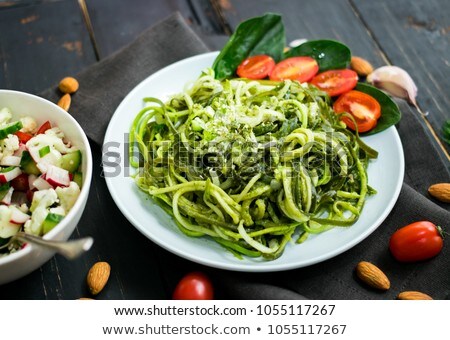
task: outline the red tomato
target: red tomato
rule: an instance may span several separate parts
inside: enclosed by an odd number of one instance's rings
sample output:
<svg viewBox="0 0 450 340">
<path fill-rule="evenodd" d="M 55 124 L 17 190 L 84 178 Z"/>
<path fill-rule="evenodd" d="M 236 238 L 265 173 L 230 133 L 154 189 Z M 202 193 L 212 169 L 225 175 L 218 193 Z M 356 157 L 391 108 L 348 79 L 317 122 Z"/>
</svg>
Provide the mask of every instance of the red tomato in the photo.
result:
<svg viewBox="0 0 450 340">
<path fill-rule="evenodd" d="M 12 180 L 11 181 L 11 185 L 15 190 L 25 192 L 29 190 L 29 186 L 28 175 L 24 173 L 22 173 L 22 174 Z"/>
<path fill-rule="evenodd" d="M 182 278 L 175 288 L 173 295 L 173 300 L 213 300 L 213 287 L 211 282 L 208 277 L 204 274 L 199 272 L 194 272 L 188 274 Z"/>
<path fill-rule="evenodd" d="M 270 75 L 270 79 L 276 81 L 280 81 L 288 79 L 292 80 L 296 80 L 300 82 L 306 82 L 312 79 L 319 69 L 317 61 L 310 57 L 305 56 L 301 57 L 293 57 L 285 59 L 278 63 L 273 70 Z"/>
<path fill-rule="evenodd" d="M 270 56 L 266 55 L 256 55 L 247 58 L 238 66 L 237 71 L 237 75 L 242 78 L 255 79 L 263 79 L 267 77 L 271 73 L 275 66 L 275 61 Z"/>
<path fill-rule="evenodd" d="M 49 129 L 51 129 L 51 123 L 48 121 L 46 121 L 46 122 L 42 124 L 40 128 L 38 130 L 36 134 L 39 135 L 37 134 L 42 134 Z"/>
<path fill-rule="evenodd" d="M 377 122 L 381 115 L 381 107 L 377 100 L 368 94 L 358 91 L 353 90 L 343 94 L 337 99 L 333 106 L 334 111 L 337 113 L 347 112 L 353 116 L 357 124 L 358 132 L 366 132 L 372 129 L 376 126 Z M 344 116 L 340 119 L 351 129 L 356 130 L 354 123 L 350 118 Z"/>
<path fill-rule="evenodd" d="M 437 255 L 441 251 L 443 244 L 442 230 L 431 222 L 425 221 L 419 221 L 406 226 L 398 230 L 392 235 L 389 243 L 389 247 L 392 254 L 399 262 L 414 262 L 429 259 Z"/>
<path fill-rule="evenodd" d="M 15 132 L 15 134 L 18 137 L 19 141 L 25 144 L 27 142 L 33 137 L 33 135 L 19 131 Z"/>
<path fill-rule="evenodd" d="M 315 85 L 317 87 L 321 90 L 327 92 L 329 96 L 333 97 L 349 91 L 353 89 L 356 85 L 358 81 L 358 76 L 356 72 L 352 70 L 346 69 L 340 70 L 331 70 L 321 73 L 317 75 L 311 80 L 311 84 Z"/>
</svg>

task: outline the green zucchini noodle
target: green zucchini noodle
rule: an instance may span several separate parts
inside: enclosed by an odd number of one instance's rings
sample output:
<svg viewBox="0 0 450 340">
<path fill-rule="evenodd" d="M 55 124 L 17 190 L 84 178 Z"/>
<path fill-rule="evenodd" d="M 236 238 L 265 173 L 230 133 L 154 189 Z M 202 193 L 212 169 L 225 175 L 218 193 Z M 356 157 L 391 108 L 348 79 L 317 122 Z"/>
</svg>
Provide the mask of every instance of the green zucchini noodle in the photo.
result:
<svg viewBox="0 0 450 340">
<path fill-rule="evenodd" d="M 191 237 L 208 236 L 237 256 L 262 257 L 271 260 L 280 256 L 290 240 L 296 238 L 297 243 L 305 242 L 309 234 L 318 234 L 336 226 L 349 227 L 358 220 L 367 196 L 376 192 L 368 184 L 367 169 L 370 158 L 376 158 L 377 153 L 361 141 L 357 133 L 350 132 L 332 109 L 327 95 L 312 86 L 288 80 L 283 82 L 253 81 L 244 79 L 216 80 L 212 69 L 206 69 L 196 81 L 187 85 L 182 93 L 174 95 L 165 103 L 155 98 L 144 98 L 145 106 L 137 115 L 130 130 L 130 164 L 138 169 L 134 177 L 138 187 L 150 196 L 173 217 L 181 231 Z"/>
</svg>

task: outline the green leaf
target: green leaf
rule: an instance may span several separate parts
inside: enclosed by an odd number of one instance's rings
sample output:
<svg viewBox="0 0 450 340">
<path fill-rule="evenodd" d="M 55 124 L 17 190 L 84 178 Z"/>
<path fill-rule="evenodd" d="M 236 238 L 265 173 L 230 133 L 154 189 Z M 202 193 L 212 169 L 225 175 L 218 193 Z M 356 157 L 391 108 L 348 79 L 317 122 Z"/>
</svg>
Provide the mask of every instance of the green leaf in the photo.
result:
<svg viewBox="0 0 450 340">
<path fill-rule="evenodd" d="M 285 53 L 285 58 L 299 56 L 309 56 L 315 59 L 319 65 L 319 71 L 321 72 L 332 69 L 342 69 L 346 68 L 350 65 L 351 55 L 350 49 L 345 45 L 337 41 L 331 40 L 317 40 L 306 42 L 296 47 L 291 49 Z"/>
<path fill-rule="evenodd" d="M 402 115 L 400 110 L 398 106 L 388 95 L 376 88 L 370 85 L 363 83 L 358 83 L 355 89 L 370 95 L 376 99 L 379 103 L 381 107 L 381 116 L 375 128 L 364 134 L 365 135 L 372 135 L 383 131 L 393 125 L 397 124 L 400 120 Z"/>
<path fill-rule="evenodd" d="M 443 138 L 446 143 L 450 144 L 450 120 L 447 120 L 443 125 L 442 129 L 443 133 Z"/>
<path fill-rule="evenodd" d="M 212 67 L 215 72 L 216 79 L 222 79 L 229 78 L 235 75 L 235 72 L 240 63 L 248 56 L 262 54 L 270 55 L 276 62 L 283 58 L 283 51 L 285 44 L 285 37 L 284 26 L 280 15 L 268 13 L 263 16 L 252 18 L 240 24 L 215 60 Z"/>
</svg>

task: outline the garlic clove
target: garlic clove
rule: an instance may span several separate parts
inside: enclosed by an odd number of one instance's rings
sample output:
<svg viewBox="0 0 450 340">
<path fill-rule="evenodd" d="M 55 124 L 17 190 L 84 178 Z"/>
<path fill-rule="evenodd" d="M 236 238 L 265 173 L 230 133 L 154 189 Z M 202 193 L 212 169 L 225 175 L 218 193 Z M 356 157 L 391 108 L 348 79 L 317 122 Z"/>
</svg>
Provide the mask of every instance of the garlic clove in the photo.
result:
<svg viewBox="0 0 450 340">
<path fill-rule="evenodd" d="M 415 99 L 417 95 L 417 88 L 413 80 L 407 72 L 399 67 L 395 66 L 384 66 L 374 70 L 372 73 L 367 76 L 367 81 L 372 84 L 376 87 L 386 91 L 393 96 L 401 98 L 406 99 L 413 105 L 417 106 Z"/>
</svg>

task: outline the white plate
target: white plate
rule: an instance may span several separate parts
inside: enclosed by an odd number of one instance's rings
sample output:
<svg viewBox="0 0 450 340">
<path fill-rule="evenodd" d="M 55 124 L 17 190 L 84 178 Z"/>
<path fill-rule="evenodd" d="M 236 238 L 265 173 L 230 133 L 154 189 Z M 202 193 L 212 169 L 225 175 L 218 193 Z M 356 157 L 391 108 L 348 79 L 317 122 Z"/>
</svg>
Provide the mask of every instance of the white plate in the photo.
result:
<svg viewBox="0 0 450 340">
<path fill-rule="evenodd" d="M 307 241 L 301 245 L 289 244 L 281 257 L 273 261 L 268 261 L 261 259 L 238 259 L 213 241 L 206 238 L 190 238 L 180 232 L 171 217 L 146 195 L 140 191 L 126 172 L 124 165 L 126 158 L 124 143 L 124 136 L 128 131 L 136 114 L 143 108 L 142 98 L 149 96 L 165 100 L 170 95 L 182 91 L 184 85 L 198 77 L 201 70 L 212 65 L 217 53 L 213 52 L 192 57 L 173 64 L 150 76 L 133 89 L 120 104 L 111 120 L 105 136 L 104 159 L 106 151 L 119 153 L 121 158 L 120 168 L 104 165 L 107 185 L 116 204 L 129 221 L 143 234 L 164 248 L 187 259 L 209 266 L 231 270 L 253 272 L 264 272 L 285 270 L 308 266 L 331 258 L 347 250 L 360 242 L 373 232 L 384 220 L 392 209 L 399 195 L 404 175 L 404 159 L 402 145 L 396 129 L 392 127 L 377 135 L 365 137 L 364 141 L 379 152 L 379 158 L 370 163 L 368 171 L 369 184 L 378 190 L 377 194 L 368 198 L 360 218 L 354 225 L 348 228 L 335 228 L 322 234 L 309 237 Z M 115 161 L 112 156 L 108 161 Z"/>
</svg>

